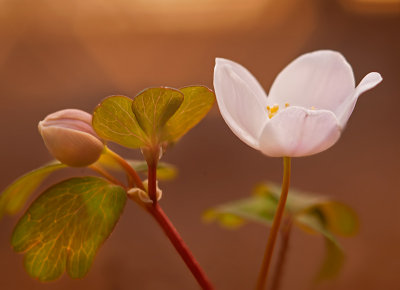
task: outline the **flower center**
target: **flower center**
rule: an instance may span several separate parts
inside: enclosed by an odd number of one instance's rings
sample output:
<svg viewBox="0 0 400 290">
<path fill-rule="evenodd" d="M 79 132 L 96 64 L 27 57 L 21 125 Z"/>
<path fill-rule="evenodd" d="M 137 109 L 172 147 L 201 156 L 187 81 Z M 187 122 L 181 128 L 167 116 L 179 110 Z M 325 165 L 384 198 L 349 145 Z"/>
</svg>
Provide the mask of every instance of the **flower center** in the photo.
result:
<svg viewBox="0 0 400 290">
<path fill-rule="evenodd" d="M 272 106 L 273 107 L 267 106 L 268 117 L 271 119 L 274 115 L 275 116 L 279 110 L 279 105 L 276 104 Z M 285 103 L 285 108 L 289 107 L 289 103 Z"/>
</svg>

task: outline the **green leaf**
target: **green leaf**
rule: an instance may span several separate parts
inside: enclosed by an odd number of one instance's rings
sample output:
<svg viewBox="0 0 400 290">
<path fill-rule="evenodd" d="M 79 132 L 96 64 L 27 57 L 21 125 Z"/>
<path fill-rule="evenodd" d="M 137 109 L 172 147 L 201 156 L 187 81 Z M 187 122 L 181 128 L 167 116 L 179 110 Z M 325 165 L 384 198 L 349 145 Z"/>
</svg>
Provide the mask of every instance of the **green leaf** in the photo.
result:
<svg viewBox="0 0 400 290">
<path fill-rule="evenodd" d="M 184 95 L 184 99 L 182 104 L 173 116 L 169 120 L 166 125 L 166 131 L 164 134 L 166 140 L 174 142 L 180 138 L 204 118 L 212 107 L 215 101 L 215 96 L 213 92 L 204 86 L 190 86 L 179 89 Z"/>
<path fill-rule="evenodd" d="M 150 139 L 156 142 L 163 141 L 158 139 L 161 132 L 165 124 L 180 107 L 184 99 L 184 94 L 175 89 L 161 87 L 159 88 L 150 88 L 143 91 L 133 99 L 132 110 L 136 117 L 140 126 Z"/>
<path fill-rule="evenodd" d="M 99 247 L 111 233 L 123 210 L 126 200 L 126 194 L 123 188 L 110 183 L 102 178 L 94 177 L 84 177 L 80 178 L 72 178 L 59 183 L 46 190 L 30 207 L 18 223 L 12 235 L 12 245 L 15 251 L 25 253 L 24 265 L 26 269 L 31 276 L 42 281 L 48 281 L 53 280 L 61 276 L 65 270 L 73 278 L 82 278 L 88 271 Z"/>
<path fill-rule="evenodd" d="M 208 210 L 204 213 L 203 217 L 205 221 L 210 221 L 217 220 L 220 224 L 229 228 L 237 228 L 232 226 L 233 215 L 242 220 L 241 224 L 240 222 L 235 222 L 235 224 L 240 225 L 244 223 L 244 221 L 251 221 L 258 222 L 263 224 L 270 225 L 273 219 L 277 204 L 277 200 L 271 196 L 254 196 L 254 197 L 243 199 L 236 201 L 228 203 L 222 205 Z"/>
<path fill-rule="evenodd" d="M 326 223 L 325 225 L 329 231 L 335 234 L 343 236 L 353 236 L 358 232 L 359 224 L 358 220 L 357 215 L 354 210 L 350 207 L 342 203 L 328 200 L 329 201 L 322 202 L 317 205 L 319 209 L 323 214 Z"/>
<path fill-rule="evenodd" d="M 204 212 L 203 216 L 203 220 L 206 222 L 211 222 L 215 220 L 219 222 L 221 226 L 231 229 L 236 229 L 243 225 L 244 221 L 244 219 L 239 217 L 239 216 L 225 212 L 215 211 L 217 210 L 211 209 Z"/>
<path fill-rule="evenodd" d="M 102 139 L 114 142 L 129 148 L 139 148 L 144 146 L 149 143 L 148 138 L 139 125 L 137 120 L 132 110 L 132 99 L 124 96 L 111 96 L 102 101 L 96 108 L 93 113 L 93 117 L 92 124 L 95 131 Z"/>
<path fill-rule="evenodd" d="M 296 224 L 302 228 L 311 229 L 314 233 L 318 233 L 324 236 L 325 244 L 325 252 L 323 260 L 315 277 L 313 282 L 318 283 L 323 280 L 332 279 L 336 277 L 340 272 L 345 260 L 345 256 L 341 247 L 337 241 L 335 237 L 328 227 L 329 223 L 320 208 L 314 206 L 313 210 L 306 211 L 300 214 L 295 217 Z"/>
<path fill-rule="evenodd" d="M 52 163 L 31 171 L 16 180 L 10 185 L 6 188 L 0 196 L 0 219 L 6 214 L 11 215 L 15 214 L 23 208 L 26 202 L 30 196 L 42 183 L 51 173 L 62 168 L 66 168 L 66 165 L 56 162 L 58 163 Z"/>
<path fill-rule="evenodd" d="M 321 264 L 318 272 L 314 279 L 315 283 L 318 283 L 324 280 L 332 279 L 338 276 L 343 265 L 345 261 L 345 256 L 342 250 L 338 245 L 338 244 L 333 242 L 329 239 L 325 239 L 325 252 L 323 260 Z"/>
<path fill-rule="evenodd" d="M 174 165 L 164 162 L 158 162 L 157 167 L 157 179 L 162 180 L 172 180 L 176 178 L 178 174 L 178 169 Z M 115 160 L 111 155 L 106 153 L 101 155 L 100 159 L 98 160 L 96 164 L 106 169 L 117 171 L 124 171 L 124 170 L 119 163 L 115 161 Z M 133 168 L 135 171 L 140 172 L 147 173 L 148 168 L 146 161 L 132 160 L 126 160 Z"/>
<path fill-rule="evenodd" d="M 170 180 L 175 179 L 178 173 L 178 169 L 173 165 L 168 163 L 162 162 L 158 162 L 157 167 L 157 179 L 162 180 Z M 148 167 L 146 162 L 144 161 L 131 160 L 127 160 L 130 165 L 138 172 L 142 172 L 147 173 Z"/>
</svg>

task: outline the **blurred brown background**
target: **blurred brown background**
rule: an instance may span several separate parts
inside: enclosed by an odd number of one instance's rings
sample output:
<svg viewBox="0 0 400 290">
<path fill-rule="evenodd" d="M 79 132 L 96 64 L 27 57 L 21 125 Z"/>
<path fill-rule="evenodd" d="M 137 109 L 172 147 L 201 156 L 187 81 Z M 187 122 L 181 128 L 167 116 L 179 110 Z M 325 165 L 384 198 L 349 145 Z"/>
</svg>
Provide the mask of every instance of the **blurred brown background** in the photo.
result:
<svg viewBox="0 0 400 290">
<path fill-rule="evenodd" d="M 1 171 L 0 188 L 4 188 L 16 177 L 51 160 L 36 129 L 37 122 L 50 112 L 71 107 L 91 111 L 102 98 L 114 94 L 124 94 L 132 97 L 145 87 L 162 85 L 177 87 L 193 84 L 202 84 L 212 87 L 214 58 L 218 56 L 232 59 L 248 67 L 268 91 L 275 76 L 283 67 L 300 54 L 314 50 L 327 48 L 341 51 L 353 67 L 357 82 L 370 71 L 379 71 L 383 76 L 384 82 L 362 96 L 340 141 L 331 149 L 316 156 L 294 159 L 292 185 L 297 188 L 327 194 L 354 207 L 360 216 L 361 228 L 358 236 L 341 240 L 347 255 L 347 263 L 338 279 L 321 284 L 318 289 L 364 290 L 385 289 L 400 289 L 400 218 L 399 139 L 400 25 L 400 1 L 396 0 L 246 0 L 85 0 L 56 1 L 52 0 L 0 0 L 0 91 Z M 203 210 L 211 206 L 248 195 L 254 184 L 263 180 L 281 181 L 281 159 L 265 157 L 239 141 L 230 131 L 215 108 L 206 119 L 165 155 L 164 160 L 176 164 L 181 171 L 177 181 L 160 183 L 164 193 L 162 205 L 218 289 L 253 289 L 267 236 L 267 230 L 260 225 L 248 225 L 238 231 L 231 231 L 203 224 L 200 217 Z M 88 276 L 82 280 L 72 280 L 65 276 L 53 283 L 42 284 L 28 277 L 22 266 L 22 255 L 14 254 L 9 243 L 12 230 L 19 217 L 5 218 L 0 225 L 0 289 L 87 289 L 110 290 L 141 289 L 198 289 L 191 275 L 154 221 L 133 203 L 129 203 L 114 233 L 101 249 Z M 309 289 L 310 282 L 322 258 L 323 242 L 321 238 L 294 231 L 282 289 Z M 120 149 L 125 156 L 138 157 L 138 153 Z"/>
</svg>

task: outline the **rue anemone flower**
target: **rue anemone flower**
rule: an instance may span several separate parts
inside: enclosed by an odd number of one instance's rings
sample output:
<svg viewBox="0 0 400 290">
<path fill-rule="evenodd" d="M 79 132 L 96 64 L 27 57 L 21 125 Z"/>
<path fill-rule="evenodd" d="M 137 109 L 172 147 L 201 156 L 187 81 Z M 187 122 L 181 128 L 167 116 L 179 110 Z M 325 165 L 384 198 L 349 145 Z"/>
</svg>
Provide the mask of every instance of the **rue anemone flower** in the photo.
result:
<svg viewBox="0 0 400 290">
<path fill-rule="evenodd" d="M 301 55 L 280 72 L 273 83 L 268 97 L 259 83 L 249 71 L 238 63 L 225 59 L 217 58 L 214 73 L 214 87 L 220 111 L 224 119 L 230 128 L 243 142 L 266 155 L 273 157 L 296 157 L 312 155 L 328 149 L 337 142 L 354 108 L 358 98 L 361 94 L 377 85 L 382 79 L 381 75 L 375 71 L 366 75 L 356 88 L 352 68 L 343 56 L 338 52 L 327 50 L 321 50 Z"/>
</svg>

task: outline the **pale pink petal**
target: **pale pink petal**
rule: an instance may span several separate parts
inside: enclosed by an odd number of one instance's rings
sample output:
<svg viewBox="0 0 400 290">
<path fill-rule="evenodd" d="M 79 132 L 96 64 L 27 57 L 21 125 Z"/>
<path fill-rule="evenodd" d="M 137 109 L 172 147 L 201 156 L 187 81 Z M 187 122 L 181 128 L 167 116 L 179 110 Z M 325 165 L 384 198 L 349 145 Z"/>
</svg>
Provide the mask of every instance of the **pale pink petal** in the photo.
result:
<svg viewBox="0 0 400 290">
<path fill-rule="evenodd" d="M 329 148 L 339 139 L 341 132 L 335 116 L 332 112 L 325 110 L 319 110 L 315 111 L 305 109 L 301 107 L 289 107 L 281 111 L 273 117 L 270 120 L 265 126 L 260 136 L 260 151 L 269 156 L 274 157 L 298 157 L 316 154 Z"/>
<path fill-rule="evenodd" d="M 221 114 L 232 131 L 244 142 L 253 148 L 258 149 L 258 137 L 267 119 L 266 106 L 266 95 L 260 84 L 246 68 L 232 61 L 220 58 L 217 58 L 214 73 L 214 86 L 217 100 Z"/>
<path fill-rule="evenodd" d="M 376 72 L 371 72 L 364 77 L 359 84 L 355 90 L 355 92 L 352 97 L 348 99 L 348 101 L 343 104 L 336 114 L 340 125 L 343 129 L 346 124 L 350 116 L 353 111 L 359 96 L 366 91 L 371 89 L 381 82 L 382 78 L 380 74 Z"/>
<path fill-rule="evenodd" d="M 338 52 L 327 50 L 321 50 L 302 55 L 289 64 L 277 77 L 274 82 L 269 93 L 268 104 L 271 105 L 277 104 L 281 107 L 288 103 L 292 106 L 299 106 L 307 108 L 316 107 L 314 108 L 329 110 L 335 113 L 340 106 L 347 98 L 352 96 L 354 91 L 355 85 L 353 72 L 351 67 L 342 55 Z"/>
</svg>

